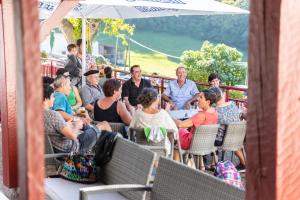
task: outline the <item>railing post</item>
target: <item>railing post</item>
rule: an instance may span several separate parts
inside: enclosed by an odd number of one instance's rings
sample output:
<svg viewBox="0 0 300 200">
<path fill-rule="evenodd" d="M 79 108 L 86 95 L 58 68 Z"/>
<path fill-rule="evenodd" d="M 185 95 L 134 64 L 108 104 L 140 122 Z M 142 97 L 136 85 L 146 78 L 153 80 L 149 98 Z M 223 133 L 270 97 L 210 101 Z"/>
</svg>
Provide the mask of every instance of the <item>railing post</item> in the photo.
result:
<svg viewBox="0 0 300 200">
<path fill-rule="evenodd" d="M 227 102 L 229 98 L 229 89 L 226 89 L 225 94 L 225 101 Z"/>
<path fill-rule="evenodd" d="M 114 78 L 117 78 L 117 73 L 114 69 Z"/>
</svg>

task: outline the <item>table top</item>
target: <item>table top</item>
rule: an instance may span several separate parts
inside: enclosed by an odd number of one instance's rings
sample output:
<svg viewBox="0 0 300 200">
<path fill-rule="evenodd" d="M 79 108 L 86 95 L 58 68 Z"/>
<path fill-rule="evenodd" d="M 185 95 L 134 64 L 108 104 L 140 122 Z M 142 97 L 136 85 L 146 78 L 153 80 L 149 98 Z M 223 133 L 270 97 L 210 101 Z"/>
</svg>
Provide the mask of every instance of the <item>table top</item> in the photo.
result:
<svg viewBox="0 0 300 200">
<path fill-rule="evenodd" d="M 198 113 L 198 110 L 196 109 L 191 109 L 187 110 L 173 110 L 169 111 L 170 116 L 173 118 L 178 119 L 185 119 L 190 118 L 197 113 Z"/>
</svg>

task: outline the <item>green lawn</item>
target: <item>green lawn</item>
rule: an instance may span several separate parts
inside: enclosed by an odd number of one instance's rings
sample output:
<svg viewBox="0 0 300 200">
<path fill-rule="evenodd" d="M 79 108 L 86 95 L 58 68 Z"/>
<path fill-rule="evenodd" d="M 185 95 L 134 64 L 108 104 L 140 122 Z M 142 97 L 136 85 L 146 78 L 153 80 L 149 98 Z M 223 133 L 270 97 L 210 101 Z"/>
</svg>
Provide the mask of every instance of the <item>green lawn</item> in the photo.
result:
<svg viewBox="0 0 300 200">
<path fill-rule="evenodd" d="M 203 42 L 186 36 L 177 35 L 173 35 L 165 33 L 135 30 L 134 34 L 132 37 L 134 40 L 150 48 L 173 56 L 180 57 L 184 51 L 189 50 L 199 50 Z M 156 53 L 142 47 L 132 42 L 129 42 L 130 56 L 130 64 L 127 58 L 127 64 L 131 66 L 134 64 L 139 64 L 144 72 L 152 73 L 156 71 L 160 75 L 175 77 L 175 68 L 180 64 L 180 60 L 175 58 L 170 58 L 162 54 Z M 105 35 L 101 34 L 97 39 L 99 43 L 115 46 L 116 42 L 116 37 L 109 37 Z M 126 49 L 126 47 L 122 46 L 120 41 L 118 47 Z"/>
<path fill-rule="evenodd" d="M 149 73 L 157 72 L 160 75 L 168 76 L 170 77 L 174 77 L 175 75 L 175 69 L 177 68 L 178 64 L 167 59 L 167 57 L 160 54 L 147 54 L 131 52 L 130 55 L 131 56 L 130 61 L 130 65 L 137 64 L 139 64 L 144 72 Z"/>
<path fill-rule="evenodd" d="M 188 50 L 196 50 L 200 48 L 201 42 L 186 36 L 170 35 L 170 34 L 154 32 L 148 32 L 140 31 L 136 30 L 132 38 L 138 42 L 148 47 L 167 54 L 175 56 L 180 57 L 183 51 Z M 174 77 L 176 68 L 180 62 L 180 59 L 170 58 L 162 54 L 156 53 L 141 47 L 130 41 L 130 65 L 137 64 L 141 66 L 143 71 L 150 73 L 156 72 L 161 75 L 170 76 Z M 115 37 L 109 37 L 104 35 L 100 35 L 97 40 L 101 43 L 109 45 L 115 45 L 116 41 Z M 127 59 L 127 64 L 129 64 L 128 61 Z M 119 47 L 126 48 L 121 46 Z M 121 43 L 118 44 L 121 45 Z"/>
</svg>

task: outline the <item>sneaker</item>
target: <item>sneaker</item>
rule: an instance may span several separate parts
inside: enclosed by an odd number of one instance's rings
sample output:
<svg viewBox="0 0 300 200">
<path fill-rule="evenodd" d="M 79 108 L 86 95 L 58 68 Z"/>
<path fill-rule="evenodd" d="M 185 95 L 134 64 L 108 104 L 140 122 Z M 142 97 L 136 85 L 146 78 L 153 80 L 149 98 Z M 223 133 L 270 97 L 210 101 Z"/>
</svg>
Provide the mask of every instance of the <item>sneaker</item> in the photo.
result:
<svg viewBox="0 0 300 200">
<path fill-rule="evenodd" d="M 246 170 L 245 165 L 244 165 L 240 163 L 240 164 L 236 166 L 237 171 L 241 172 L 245 172 Z"/>
</svg>

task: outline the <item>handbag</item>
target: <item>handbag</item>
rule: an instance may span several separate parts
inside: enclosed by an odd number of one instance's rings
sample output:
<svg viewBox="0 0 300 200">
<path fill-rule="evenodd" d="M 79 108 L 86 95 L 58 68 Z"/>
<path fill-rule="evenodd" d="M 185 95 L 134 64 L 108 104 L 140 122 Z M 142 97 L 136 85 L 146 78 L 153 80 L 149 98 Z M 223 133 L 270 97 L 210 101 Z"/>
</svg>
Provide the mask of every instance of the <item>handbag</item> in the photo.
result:
<svg viewBox="0 0 300 200">
<path fill-rule="evenodd" d="M 59 173 L 62 178 L 72 181 L 80 183 L 94 183 L 97 181 L 95 160 L 93 155 L 82 155 L 72 154 L 68 156 L 67 156 L 64 163 L 62 165 Z"/>
<path fill-rule="evenodd" d="M 218 130 L 214 144 L 214 145 L 218 147 L 222 146 L 224 142 L 224 138 L 227 130 L 228 125 L 224 124 L 221 124 L 218 129 Z"/>
<path fill-rule="evenodd" d="M 186 154 L 185 157 L 184 162 L 187 166 L 191 168 L 196 169 L 195 161 L 194 160 L 194 156 L 191 154 Z"/>
</svg>

